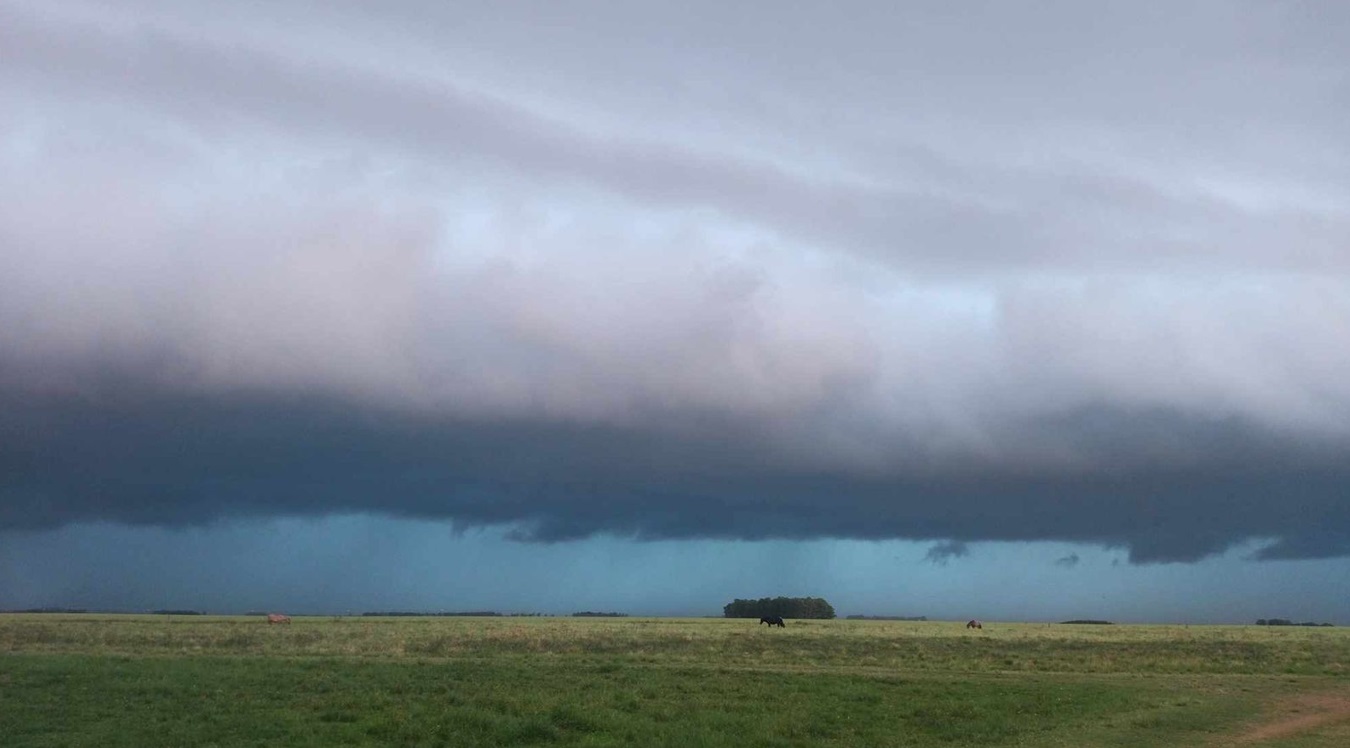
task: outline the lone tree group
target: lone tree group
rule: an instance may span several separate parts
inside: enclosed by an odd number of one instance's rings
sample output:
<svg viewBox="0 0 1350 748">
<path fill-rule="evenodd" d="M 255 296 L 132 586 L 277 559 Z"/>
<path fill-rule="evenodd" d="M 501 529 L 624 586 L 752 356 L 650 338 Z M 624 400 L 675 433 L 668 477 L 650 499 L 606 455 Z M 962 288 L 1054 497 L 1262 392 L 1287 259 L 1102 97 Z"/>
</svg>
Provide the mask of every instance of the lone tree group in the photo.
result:
<svg viewBox="0 0 1350 748">
<path fill-rule="evenodd" d="M 837 617 L 833 608 L 825 599 L 812 597 L 800 598 L 777 597 L 754 600 L 738 599 L 724 606 L 724 618 L 751 618 L 774 617 L 798 619 L 832 619 Z"/>
</svg>

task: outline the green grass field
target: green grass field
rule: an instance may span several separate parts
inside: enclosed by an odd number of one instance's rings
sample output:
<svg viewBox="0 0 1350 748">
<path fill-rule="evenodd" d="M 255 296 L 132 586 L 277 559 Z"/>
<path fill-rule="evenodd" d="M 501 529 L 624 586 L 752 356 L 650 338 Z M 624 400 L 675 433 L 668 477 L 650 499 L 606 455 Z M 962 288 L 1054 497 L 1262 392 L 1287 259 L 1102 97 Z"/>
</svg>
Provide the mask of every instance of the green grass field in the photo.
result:
<svg viewBox="0 0 1350 748">
<path fill-rule="evenodd" d="M 1350 734 L 1350 631 L 1336 628 L 1181 626 L 1080 626 L 994 623 L 970 632 L 960 622 L 790 621 L 787 629 L 768 629 L 748 620 L 618 618 L 296 618 L 292 625 L 267 625 L 261 618 L 0 614 L 0 743 L 6 746 L 361 745 L 962 746 L 1221 746 L 1241 743 L 1308 747 L 1345 745 Z"/>
</svg>

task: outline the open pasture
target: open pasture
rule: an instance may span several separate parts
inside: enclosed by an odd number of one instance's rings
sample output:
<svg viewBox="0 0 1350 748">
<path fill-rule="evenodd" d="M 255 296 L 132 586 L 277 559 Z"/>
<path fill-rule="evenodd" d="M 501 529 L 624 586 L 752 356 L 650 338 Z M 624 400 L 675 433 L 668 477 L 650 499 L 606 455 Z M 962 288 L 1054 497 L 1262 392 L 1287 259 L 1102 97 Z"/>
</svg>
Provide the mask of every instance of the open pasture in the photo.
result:
<svg viewBox="0 0 1350 748">
<path fill-rule="evenodd" d="M 449 618 L 296 617 L 291 625 L 268 625 L 261 617 L 0 615 L 0 733 L 9 745 L 719 745 L 1091 746 L 1230 745 L 1247 738 L 1261 745 L 1342 746 L 1350 734 L 1350 632 L 1336 628 L 1217 626 L 1087 626 L 988 623 L 982 631 L 966 631 L 964 622 L 792 621 L 782 630 L 739 619 Z"/>
</svg>

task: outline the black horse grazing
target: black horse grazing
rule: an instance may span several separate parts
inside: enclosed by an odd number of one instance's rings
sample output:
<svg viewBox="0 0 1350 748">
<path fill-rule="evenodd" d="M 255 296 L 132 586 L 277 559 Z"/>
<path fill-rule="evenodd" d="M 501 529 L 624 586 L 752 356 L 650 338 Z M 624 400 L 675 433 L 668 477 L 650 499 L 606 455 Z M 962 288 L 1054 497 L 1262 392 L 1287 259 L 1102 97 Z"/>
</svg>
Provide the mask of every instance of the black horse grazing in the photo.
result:
<svg viewBox="0 0 1350 748">
<path fill-rule="evenodd" d="M 776 626 L 785 628 L 785 623 L 782 617 L 778 616 L 764 616 L 760 618 L 760 624 L 767 624 L 771 627 Z"/>
<path fill-rule="evenodd" d="M 982 625 L 980 621 L 976 620 L 970 620 L 966 625 L 966 629 L 982 629 Z"/>
</svg>

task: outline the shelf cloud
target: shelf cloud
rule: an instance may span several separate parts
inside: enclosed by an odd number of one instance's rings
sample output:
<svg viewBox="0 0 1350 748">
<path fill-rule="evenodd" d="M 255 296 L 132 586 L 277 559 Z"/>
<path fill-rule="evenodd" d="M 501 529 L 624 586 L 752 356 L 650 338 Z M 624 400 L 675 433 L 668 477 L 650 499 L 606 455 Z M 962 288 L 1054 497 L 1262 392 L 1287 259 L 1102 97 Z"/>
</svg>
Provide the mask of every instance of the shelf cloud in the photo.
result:
<svg viewBox="0 0 1350 748">
<path fill-rule="evenodd" d="M 1262 560 L 1350 555 L 1350 150 L 1345 7 L 1332 2 L 1288 6 L 1139 3 L 1115 8 L 855 4 L 834 11 L 781 5 L 447 9 L 436 3 L 271 3 L 265 12 L 211 3 L 0 3 L 0 291 L 0 531 L 98 521 L 175 526 L 239 517 L 374 513 L 506 526 L 523 542 L 560 542 L 604 533 L 637 538 L 902 538 L 933 541 L 928 560 L 943 564 L 980 540 L 1065 541 L 1124 548 L 1133 562 L 1193 561 L 1256 540 Z"/>
</svg>

